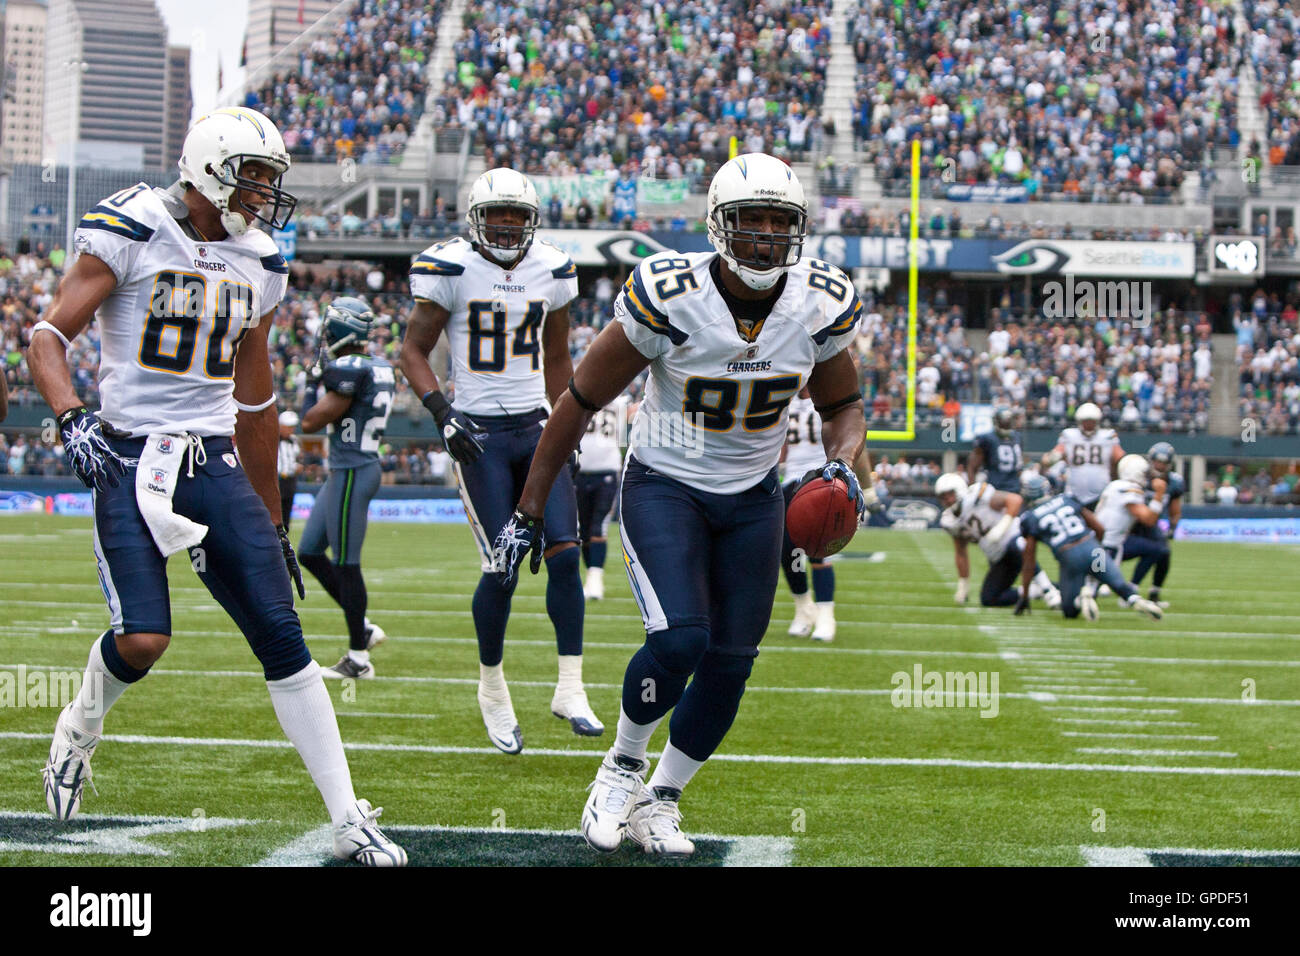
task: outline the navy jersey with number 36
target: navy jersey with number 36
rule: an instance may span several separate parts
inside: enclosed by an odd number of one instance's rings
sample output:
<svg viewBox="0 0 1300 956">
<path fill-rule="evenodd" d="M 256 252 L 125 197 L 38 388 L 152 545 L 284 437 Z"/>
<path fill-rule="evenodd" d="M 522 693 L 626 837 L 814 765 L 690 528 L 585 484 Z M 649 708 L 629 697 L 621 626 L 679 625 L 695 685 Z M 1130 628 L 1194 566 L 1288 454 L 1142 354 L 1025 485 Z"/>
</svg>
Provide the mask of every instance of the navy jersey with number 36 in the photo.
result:
<svg viewBox="0 0 1300 956">
<path fill-rule="evenodd" d="M 1076 499 L 1068 495 L 1059 495 L 1040 504 L 1021 517 L 1021 531 L 1023 535 L 1043 541 L 1057 554 L 1065 547 L 1093 534 L 1081 514 L 1083 507 Z"/>
</svg>

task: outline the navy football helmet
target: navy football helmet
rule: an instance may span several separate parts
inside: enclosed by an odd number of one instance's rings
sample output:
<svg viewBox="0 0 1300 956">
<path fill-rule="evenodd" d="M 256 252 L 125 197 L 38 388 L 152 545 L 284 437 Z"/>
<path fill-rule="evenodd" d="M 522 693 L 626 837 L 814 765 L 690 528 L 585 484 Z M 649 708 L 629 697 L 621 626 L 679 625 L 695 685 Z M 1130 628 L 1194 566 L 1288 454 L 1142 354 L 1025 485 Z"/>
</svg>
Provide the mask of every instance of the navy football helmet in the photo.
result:
<svg viewBox="0 0 1300 956">
<path fill-rule="evenodd" d="M 1027 505 L 1032 505 L 1049 497 L 1051 493 L 1051 484 L 1046 477 L 1032 470 L 1028 470 L 1022 473 L 1020 481 L 1021 495 Z"/>
<path fill-rule="evenodd" d="M 343 348 L 354 345 L 364 345 L 377 318 L 365 301 L 355 297 L 341 297 L 331 301 L 327 307 L 322 322 L 322 341 L 329 355 L 334 358 Z"/>
<path fill-rule="evenodd" d="M 994 429 L 998 437 L 1005 439 L 1010 437 L 1016 426 L 1016 411 L 1010 408 L 1000 408 L 994 414 L 993 419 Z"/>
</svg>

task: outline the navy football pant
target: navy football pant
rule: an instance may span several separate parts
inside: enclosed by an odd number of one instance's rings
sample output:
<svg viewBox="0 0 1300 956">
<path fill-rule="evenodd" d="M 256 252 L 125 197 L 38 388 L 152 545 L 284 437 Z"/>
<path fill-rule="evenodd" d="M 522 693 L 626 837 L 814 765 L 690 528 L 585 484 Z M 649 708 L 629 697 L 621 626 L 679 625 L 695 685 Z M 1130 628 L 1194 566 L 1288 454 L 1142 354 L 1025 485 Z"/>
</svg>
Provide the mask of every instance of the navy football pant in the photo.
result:
<svg viewBox="0 0 1300 956">
<path fill-rule="evenodd" d="M 303 670 L 311 661 L 303 637 L 279 540 L 268 511 L 235 459 L 230 438 L 205 438 L 206 462 L 194 465 L 194 477 L 188 477 L 188 466 L 182 466 L 173 498 L 173 511 L 210 527 L 203 541 L 189 552 L 190 562 L 209 591 L 233 619 L 263 666 L 266 680 L 280 680 Z M 102 590 L 108 603 L 114 634 L 172 633 L 166 565 L 135 503 L 135 467 L 130 467 L 118 487 L 94 493 L 94 548 Z M 128 460 L 138 459 L 145 439 L 108 439 L 116 451 Z"/>
<path fill-rule="evenodd" d="M 368 521 L 368 505 L 380 486 L 381 468 L 378 460 L 359 467 L 333 470 L 317 495 L 305 526 L 298 550 L 302 555 L 323 555 L 328 547 L 335 565 L 359 565 Z"/>
<path fill-rule="evenodd" d="M 1060 568 L 1060 589 L 1062 597 L 1061 609 L 1065 617 L 1072 618 L 1079 616 L 1078 598 L 1088 577 L 1093 577 L 1109 585 L 1118 596 L 1127 598 L 1137 593 L 1136 588 L 1125 580 L 1113 554 L 1102 547 L 1093 536 L 1088 536 L 1071 547 L 1055 552 Z"/>
<path fill-rule="evenodd" d="M 461 496 L 480 555 L 482 574 L 471 605 L 482 664 L 493 667 L 502 660 L 506 627 L 515 581 L 509 589 L 503 588 L 492 571 L 492 544 L 498 532 L 511 517 L 526 480 L 545 417 L 544 410 L 517 416 L 472 416 L 472 421 L 487 433 L 480 436 L 485 451 L 473 464 L 456 464 Z M 575 548 L 573 560 L 558 554 L 547 560 L 547 609 L 555 629 L 559 655 L 581 655 L 584 608 L 581 579 Z M 566 542 L 578 543 L 577 510 L 571 471 L 563 467 L 547 500 L 543 516 L 546 548 Z"/>
<path fill-rule="evenodd" d="M 1023 554 L 1017 543 L 1012 542 L 998 561 L 990 564 L 981 586 L 980 599 L 983 607 L 1013 606 L 1019 601 L 1020 592 L 1016 582 L 1021 574 L 1023 563 Z"/>
<path fill-rule="evenodd" d="M 646 629 L 646 642 L 628 665 L 623 686 L 623 710 L 636 724 L 652 724 L 674 708 L 669 740 L 680 750 L 696 760 L 706 760 L 719 745 L 735 717 L 760 642 L 768 626 L 778 580 L 784 525 L 784 502 L 774 470 L 755 487 L 732 496 L 703 492 L 654 472 L 629 455 L 621 492 L 621 532 L 626 570 Z"/>
<path fill-rule="evenodd" d="M 1155 568 L 1153 583 L 1156 587 L 1162 587 L 1169 570 L 1171 550 L 1168 540 L 1160 533 L 1147 529 L 1141 533 L 1132 533 L 1126 538 L 1123 553 L 1123 560 L 1138 559 L 1132 580 L 1135 585 L 1140 584 L 1149 570 Z"/>
</svg>

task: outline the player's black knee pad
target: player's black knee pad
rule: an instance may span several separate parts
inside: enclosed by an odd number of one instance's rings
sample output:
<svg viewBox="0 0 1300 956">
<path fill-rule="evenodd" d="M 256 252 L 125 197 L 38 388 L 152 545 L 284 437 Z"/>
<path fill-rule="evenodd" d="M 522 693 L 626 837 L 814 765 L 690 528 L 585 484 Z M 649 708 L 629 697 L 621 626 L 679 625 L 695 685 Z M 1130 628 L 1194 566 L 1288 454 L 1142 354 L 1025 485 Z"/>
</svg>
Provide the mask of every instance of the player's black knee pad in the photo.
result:
<svg viewBox="0 0 1300 956">
<path fill-rule="evenodd" d="M 734 698 L 737 702 L 743 694 L 746 683 L 751 673 L 755 658 L 751 656 L 744 656 L 714 652 L 706 652 L 696 670 L 693 680 L 697 682 L 703 681 L 702 689 L 706 689 L 724 699 Z"/>
<path fill-rule="evenodd" d="M 1070 619 L 1076 618 L 1080 616 L 1081 611 L 1076 599 L 1074 603 L 1063 602 L 1061 610 L 1065 618 Z"/>
<path fill-rule="evenodd" d="M 695 671 L 705 654 L 708 646 L 709 634 L 708 628 L 699 624 L 673 627 L 647 635 L 647 647 L 657 663 L 667 672 L 683 677 Z"/>
</svg>

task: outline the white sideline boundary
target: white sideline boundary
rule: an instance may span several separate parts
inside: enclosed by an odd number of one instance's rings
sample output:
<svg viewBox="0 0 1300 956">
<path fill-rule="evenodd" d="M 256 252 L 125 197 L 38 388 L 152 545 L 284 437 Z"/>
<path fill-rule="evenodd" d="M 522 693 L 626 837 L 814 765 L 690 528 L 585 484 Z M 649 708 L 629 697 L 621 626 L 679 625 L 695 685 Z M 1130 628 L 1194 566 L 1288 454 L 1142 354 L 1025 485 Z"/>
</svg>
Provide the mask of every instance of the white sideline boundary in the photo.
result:
<svg viewBox="0 0 1300 956">
<path fill-rule="evenodd" d="M 1186 775 L 1300 778 L 1300 769 L 1197 766 L 1193 767 L 1129 764 L 1064 763 L 1041 761 L 996 761 L 961 758 L 928 758 L 745 754 L 716 754 L 709 759 L 721 763 L 753 763 L 777 765 L 865 766 L 1102 773 L 1140 773 Z M 111 735 L 102 737 L 107 742 L 153 746 L 234 747 L 260 749 L 293 750 L 289 741 L 239 738 L 199 738 L 175 736 Z M 418 753 L 433 755 L 481 755 L 500 759 L 496 747 L 479 747 L 345 742 L 344 749 L 351 752 Z M 571 757 L 595 760 L 606 755 L 604 750 L 525 748 L 520 757 Z M 48 741 L 49 733 L 0 732 L 0 740 Z M 660 753 L 649 753 L 649 757 L 657 759 Z"/>
<path fill-rule="evenodd" d="M 1266 860 L 1283 855 L 1300 855 L 1300 849 L 1259 850 L 1255 849 L 1223 849 L 1156 847 L 1105 847 L 1079 846 L 1079 852 L 1089 867 L 1150 867 L 1154 866 L 1149 855 L 1155 853 L 1169 853 L 1189 856 L 1212 857 L 1227 855 Z"/>
</svg>

